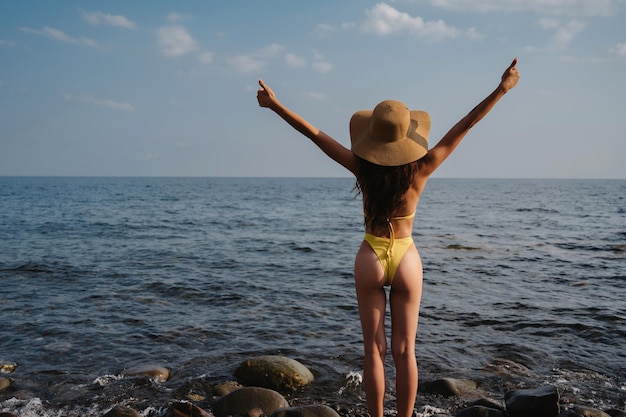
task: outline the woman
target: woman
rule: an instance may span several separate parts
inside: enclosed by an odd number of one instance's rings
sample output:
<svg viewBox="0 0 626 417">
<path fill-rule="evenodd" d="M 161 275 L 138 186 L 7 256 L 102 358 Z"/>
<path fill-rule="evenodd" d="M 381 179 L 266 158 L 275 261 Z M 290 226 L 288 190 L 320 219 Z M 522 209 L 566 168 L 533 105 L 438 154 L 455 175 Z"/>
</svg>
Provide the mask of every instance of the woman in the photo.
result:
<svg viewBox="0 0 626 417">
<path fill-rule="evenodd" d="M 413 412 L 418 382 L 418 372 L 414 350 L 422 288 L 422 266 L 420 257 L 412 239 L 412 226 L 419 198 L 429 177 L 452 152 L 471 128 L 484 117 L 505 94 L 518 83 L 519 76 L 515 58 L 503 75 L 496 89 L 448 131 L 432 149 L 427 149 L 430 118 L 424 111 L 409 111 L 404 104 L 390 99 L 379 103 L 373 111 L 359 111 L 352 116 L 350 123 L 351 150 L 345 147 L 286 107 L 277 99 L 273 91 L 261 80 L 257 96 L 259 105 L 271 109 L 295 129 L 310 139 L 330 157 L 355 175 L 358 188 L 362 193 L 365 221 L 365 237 L 356 255 L 354 267 L 354 276 L 364 344 L 364 382 L 368 409 L 371 417 L 383 417 L 383 404 L 385 389 L 384 362 L 387 346 L 384 322 L 386 305 L 385 285 L 390 285 L 391 333 L 391 349 L 396 369 L 396 393 L 398 417 L 410 417 Z"/>
</svg>

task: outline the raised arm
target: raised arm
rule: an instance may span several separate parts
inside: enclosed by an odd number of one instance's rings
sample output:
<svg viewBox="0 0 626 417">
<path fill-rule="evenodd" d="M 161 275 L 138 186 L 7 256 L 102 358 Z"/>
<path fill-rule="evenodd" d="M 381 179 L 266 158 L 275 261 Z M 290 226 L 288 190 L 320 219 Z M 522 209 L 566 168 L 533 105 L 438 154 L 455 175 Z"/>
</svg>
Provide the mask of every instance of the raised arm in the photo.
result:
<svg viewBox="0 0 626 417">
<path fill-rule="evenodd" d="M 331 158 L 346 168 L 354 174 L 357 172 L 358 162 L 352 152 L 328 135 L 309 123 L 303 118 L 283 105 L 276 97 L 273 91 L 261 80 L 259 80 L 260 88 L 257 94 L 257 99 L 260 106 L 268 108 L 272 110 L 296 130 L 313 141 L 319 148 Z"/>
<path fill-rule="evenodd" d="M 519 74 L 516 67 L 517 61 L 516 57 L 502 76 L 498 87 L 469 113 L 452 127 L 421 161 L 420 168 L 420 174 L 427 176 L 431 175 L 453 151 L 472 127 L 482 119 L 508 91 L 516 85 L 519 79 Z"/>
</svg>

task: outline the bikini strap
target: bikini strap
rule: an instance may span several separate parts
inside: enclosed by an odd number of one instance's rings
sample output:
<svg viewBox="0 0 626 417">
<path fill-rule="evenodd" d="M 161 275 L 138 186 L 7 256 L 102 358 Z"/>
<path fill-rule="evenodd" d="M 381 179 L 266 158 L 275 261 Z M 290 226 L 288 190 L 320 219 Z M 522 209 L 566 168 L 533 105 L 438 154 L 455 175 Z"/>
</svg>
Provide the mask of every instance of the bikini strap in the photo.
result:
<svg viewBox="0 0 626 417">
<path fill-rule="evenodd" d="M 414 213 L 404 216 L 400 216 L 391 218 L 391 220 L 400 220 L 411 219 L 415 217 L 416 212 L 412 212 Z"/>
</svg>

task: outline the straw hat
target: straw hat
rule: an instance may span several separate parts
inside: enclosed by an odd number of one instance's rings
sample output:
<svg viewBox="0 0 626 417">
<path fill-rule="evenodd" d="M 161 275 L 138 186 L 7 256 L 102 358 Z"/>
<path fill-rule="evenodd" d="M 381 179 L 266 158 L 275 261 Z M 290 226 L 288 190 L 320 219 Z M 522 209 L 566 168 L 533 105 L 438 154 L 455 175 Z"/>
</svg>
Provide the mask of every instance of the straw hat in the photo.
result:
<svg viewBox="0 0 626 417">
<path fill-rule="evenodd" d="M 365 110 L 357 111 L 352 117 L 350 123 L 350 132 L 352 151 L 355 155 L 375 164 L 385 166 L 398 166 L 414 162 L 428 153 L 428 136 L 431 123 L 430 117 L 426 111 L 410 110 L 401 102 L 393 100 L 386 100 L 379 103 L 373 110 Z"/>
</svg>

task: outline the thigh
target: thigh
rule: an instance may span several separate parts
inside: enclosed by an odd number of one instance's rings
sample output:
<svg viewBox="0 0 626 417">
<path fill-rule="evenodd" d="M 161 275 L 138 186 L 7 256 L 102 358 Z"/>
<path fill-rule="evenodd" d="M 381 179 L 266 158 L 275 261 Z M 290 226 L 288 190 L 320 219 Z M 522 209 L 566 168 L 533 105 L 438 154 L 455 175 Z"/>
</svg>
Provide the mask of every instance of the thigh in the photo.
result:
<svg viewBox="0 0 626 417">
<path fill-rule="evenodd" d="M 390 294 L 390 299 L 392 323 L 392 338 L 397 343 L 404 340 L 411 345 L 414 344 L 418 321 L 419 311 L 422 293 L 422 286 L 423 272 L 421 260 L 418 252 L 413 244 L 405 253 L 400 263 L 393 282 Z"/>
<path fill-rule="evenodd" d="M 360 317 L 363 331 L 364 341 L 366 345 L 375 342 L 382 345 L 385 336 L 384 329 L 384 325 L 386 302 L 386 294 L 384 288 L 385 279 L 382 267 L 378 258 L 367 242 L 363 241 L 361 246 L 356 256 L 354 268 L 354 277 Z"/>
</svg>

